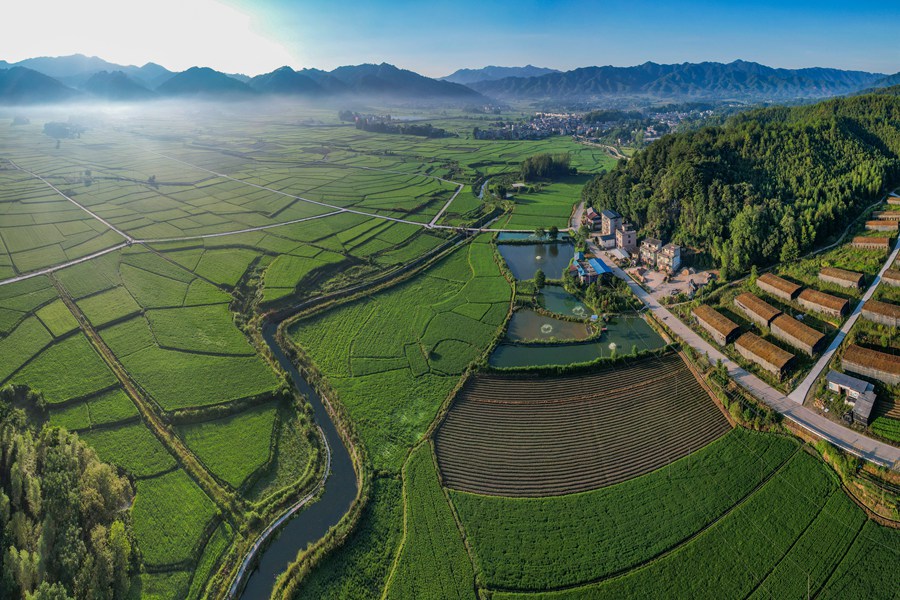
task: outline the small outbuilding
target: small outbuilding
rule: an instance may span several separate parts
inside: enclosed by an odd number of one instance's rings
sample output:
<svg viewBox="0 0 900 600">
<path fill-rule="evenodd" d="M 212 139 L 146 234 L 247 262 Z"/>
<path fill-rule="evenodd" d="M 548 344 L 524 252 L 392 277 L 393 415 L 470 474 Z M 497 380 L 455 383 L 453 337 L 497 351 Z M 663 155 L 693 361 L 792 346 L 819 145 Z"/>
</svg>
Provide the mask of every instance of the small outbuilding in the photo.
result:
<svg viewBox="0 0 900 600">
<path fill-rule="evenodd" d="M 713 338 L 720 345 L 725 345 L 734 340 L 739 331 L 739 326 L 735 323 L 714 309 L 706 305 L 698 305 L 692 312 L 700 326 L 704 328 Z"/>
<path fill-rule="evenodd" d="M 879 237 L 857 236 L 853 238 L 852 246 L 860 249 L 879 250 L 886 251 L 890 249 L 890 245 L 891 239 L 887 237 Z"/>
<path fill-rule="evenodd" d="M 886 285 L 894 287 L 900 286 L 900 270 L 892 269 L 886 269 L 882 276 L 882 282 Z"/>
<path fill-rule="evenodd" d="M 900 226 L 900 221 L 894 220 L 881 219 L 879 220 L 874 220 L 866 221 L 865 226 L 866 230 L 875 231 L 897 231 Z"/>
<path fill-rule="evenodd" d="M 821 350 L 825 340 L 824 334 L 787 315 L 781 314 L 771 322 L 771 332 L 774 337 L 812 356 Z"/>
<path fill-rule="evenodd" d="M 806 288 L 798 296 L 798 302 L 806 309 L 834 317 L 841 317 L 849 311 L 849 301 L 811 288 Z"/>
<path fill-rule="evenodd" d="M 867 426 L 877 397 L 872 383 L 837 371 L 831 370 L 826 377 L 828 389 L 836 393 L 846 395 L 846 402 L 851 406 L 854 421 Z"/>
<path fill-rule="evenodd" d="M 765 273 L 757 278 L 756 285 L 762 290 L 776 297 L 789 301 L 795 299 L 803 286 L 794 283 L 770 273 Z"/>
<path fill-rule="evenodd" d="M 791 367 L 795 359 L 794 355 L 765 340 L 754 333 L 748 332 L 740 336 L 735 343 L 735 347 L 739 354 L 746 359 L 759 365 L 766 370 L 781 378 Z"/>
<path fill-rule="evenodd" d="M 852 344 L 843 351 L 842 366 L 844 370 L 875 379 L 890 385 L 900 384 L 900 356 L 867 348 Z"/>
<path fill-rule="evenodd" d="M 752 321 L 761 327 L 770 327 L 772 320 L 783 313 L 779 310 L 752 293 L 745 292 L 735 297 L 734 302 L 735 306 L 740 310 Z"/>
<path fill-rule="evenodd" d="M 864 285 L 864 274 L 834 267 L 825 267 L 820 270 L 819 275 L 820 280 L 835 284 L 842 287 L 859 289 Z"/>
<path fill-rule="evenodd" d="M 872 299 L 869 299 L 863 306 L 861 310 L 862 317 L 873 322 L 893 327 L 897 327 L 900 320 L 900 306 L 893 304 Z"/>
</svg>

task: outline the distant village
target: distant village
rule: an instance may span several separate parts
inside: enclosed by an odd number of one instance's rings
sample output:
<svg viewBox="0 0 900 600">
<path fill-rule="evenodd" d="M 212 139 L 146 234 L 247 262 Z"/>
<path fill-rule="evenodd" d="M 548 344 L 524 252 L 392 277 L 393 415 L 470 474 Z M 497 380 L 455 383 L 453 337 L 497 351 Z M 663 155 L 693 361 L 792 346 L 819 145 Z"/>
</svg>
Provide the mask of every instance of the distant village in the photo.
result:
<svg viewBox="0 0 900 600">
<path fill-rule="evenodd" d="M 538 112 L 529 118 L 518 121 L 500 119 L 491 123 L 485 128 L 476 127 L 473 131 L 473 138 L 483 140 L 536 140 L 554 136 L 571 136 L 588 140 L 601 138 L 626 123 L 638 124 L 642 130 L 643 142 L 649 142 L 672 130 L 688 118 L 696 118 L 710 115 L 713 111 L 695 111 L 673 110 L 664 112 L 634 113 L 636 118 L 624 120 L 620 117 L 607 120 L 596 120 L 590 117 L 591 113 L 556 113 Z M 612 114 L 618 111 L 607 111 Z"/>
</svg>

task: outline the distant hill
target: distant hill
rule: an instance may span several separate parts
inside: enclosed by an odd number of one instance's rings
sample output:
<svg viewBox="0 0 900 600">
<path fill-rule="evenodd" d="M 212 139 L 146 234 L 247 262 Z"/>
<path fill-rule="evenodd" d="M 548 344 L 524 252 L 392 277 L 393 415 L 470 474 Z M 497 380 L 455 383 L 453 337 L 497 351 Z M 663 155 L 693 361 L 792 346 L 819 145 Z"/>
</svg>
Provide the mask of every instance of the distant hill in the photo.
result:
<svg viewBox="0 0 900 600">
<path fill-rule="evenodd" d="M 63 79 L 86 74 L 90 75 L 96 72 L 122 70 L 123 67 L 95 56 L 90 57 L 80 54 L 56 57 L 38 57 L 21 60 L 13 65 L 31 69 L 57 79 Z"/>
<path fill-rule="evenodd" d="M 875 82 L 872 87 L 875 88 L 883 88 L 895 86 L 900 84 L 900 73 L 895 73 L 895 74 L 887 76 Z"/>
<path fill-rule="evenodd" d="M 869 87 L 882 78 L 883 74 L 820 68 L 798 69 L 777 69 L 751 62 L 736 61 L 728 64 L 711 62 L 665 65 L 649 62 L 634 67 L 587 67 L 565 72 L 525 78 L 515 77 L 472 84 L 472 88 L 486 95 L 504 98 L 564 98 L 618 95 L 642 95 L 662 97 L 691 97 L 714 98 L 745 97 L 779 99 L 804 98 L 815 98 L 847 94 Z"/>
<path fill-rule="evenodd" d="M 559 73 L 559 70 L 549 68 L 537 67 L 529 64 L 523 67 L 514 67 L 488 66 L 478 69 L 460 69 L 449 75 L 439 79 L 464 85 L 468 85 L 484 81 L 493 81 L 509 77 L 536 77 L 553 73 Z"/>
<path fill-rule="evenodd" d="M 319 96 L 324 94 L 325 90 L 309 75 L 296 71 L 287 65 L 269 73 L 256 76 L 249 80 L 249 85 L 254 89 L 263 93 L 287 95 L 298 95 Z"/>
<path fill-rule="evenodd" d="M 22 67 L 14 67 L 0 70 L 0 105 L 36 104 L 60 102 L 70 100 L 78 96 L 78 92 L 66 86 L 54 79 L 36 71 Z"/>
<path fill-rule="evenodd" d="M 469 88 L 455 83 L 432 79 L 385 63 L 338 67 L 330 72 L 317 69 L 306 69 L 295 71 L 289 67 L 283 67 L 272 72 L 254 77 L 250 82 L 251 87 L 263 93 L 283 94 L 403 98 L 477 101 L 483 97 Z"/>
<path fill-rule="evenodd" d="M 140 101 L 149 99 L 156 96 L 153 92 L 132 79 L 122 71 L 100 71 L 90 77 L 83 87 L 88 92 L 96 96 L 112 101 Z"/>
<path fill-rule="evenodd" d="M 338 67 L 327 74 L 345 84 L 349 93 L 370 96 L 402 96 L 406 97 L 474 100 L 481 98 L 480 94 L 465 86 L 455 83 L 433 79 L 418 74 L 386 63 Z"/>
<path fill-rule="evenodd" d="M 245 97 L 252 96 L 255 92 L 250 86 L 225 74 L 207 67 L 193 67 L 173 76 L 156 89 L 159 94 L 165 96 L 190 96 L 215 98 L 219 99 Z"/>
<path fill-rule="evenodd" d="M 140 67 L 129 66 L 119 69 L 134 80 L 152 91 L 176 74 L 175 73 L 155 63 L 149 62 Z"/>
</svg>

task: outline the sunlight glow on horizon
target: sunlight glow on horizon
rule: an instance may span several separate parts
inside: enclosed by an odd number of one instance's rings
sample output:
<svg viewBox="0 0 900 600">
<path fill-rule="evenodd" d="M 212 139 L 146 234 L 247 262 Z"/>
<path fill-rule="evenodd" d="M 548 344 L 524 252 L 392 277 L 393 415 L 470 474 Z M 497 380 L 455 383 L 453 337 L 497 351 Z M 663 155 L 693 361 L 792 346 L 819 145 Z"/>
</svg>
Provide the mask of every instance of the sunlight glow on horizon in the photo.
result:
<svg viewBox="0 0 900 600">
<path fill-rule="evenodd" d="M 283 65 L 298 65 L 295 56 L 283 45 L 259 31 L 253 17 L 238 9 L 213 0 L 156 0 L 151 4 L 137 3 L 126 0 L 82 0 L 62 2 L 50 0 L 30 0 L 5 7 L 4 21 L 7 25 L 0 37 L 0 60 L 15 62 L 32 57 L 80 54 L 99 57 L 112 63 L 141 66 L 150 61 L 179 72 L 192 66 L 205 66 L 224 71 L 254 75 L 270 71 Z"/>
</svg>

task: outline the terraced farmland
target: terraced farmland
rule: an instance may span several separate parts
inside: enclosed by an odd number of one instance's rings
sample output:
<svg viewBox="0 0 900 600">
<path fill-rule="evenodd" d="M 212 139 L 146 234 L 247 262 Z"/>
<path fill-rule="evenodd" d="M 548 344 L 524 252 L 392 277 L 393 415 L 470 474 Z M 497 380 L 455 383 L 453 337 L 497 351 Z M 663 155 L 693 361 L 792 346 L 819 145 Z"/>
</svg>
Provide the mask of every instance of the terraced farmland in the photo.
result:
<svg viewBox="0 0 900 600">
<path fill-rule="evenodd" d="M 644 359 L 628 365 L 585 374 L 538 378 L 479 375 L 470 380 L 459 393 L 435 437 L 436 452 L 446 485 L 452 489 L 509 496 L 544 496 L 584 491 L 621 482 L 665 465 L 703 447 L 729 430 L 729 423 L 677 353 L 662 357 Z"/>
</svg>

